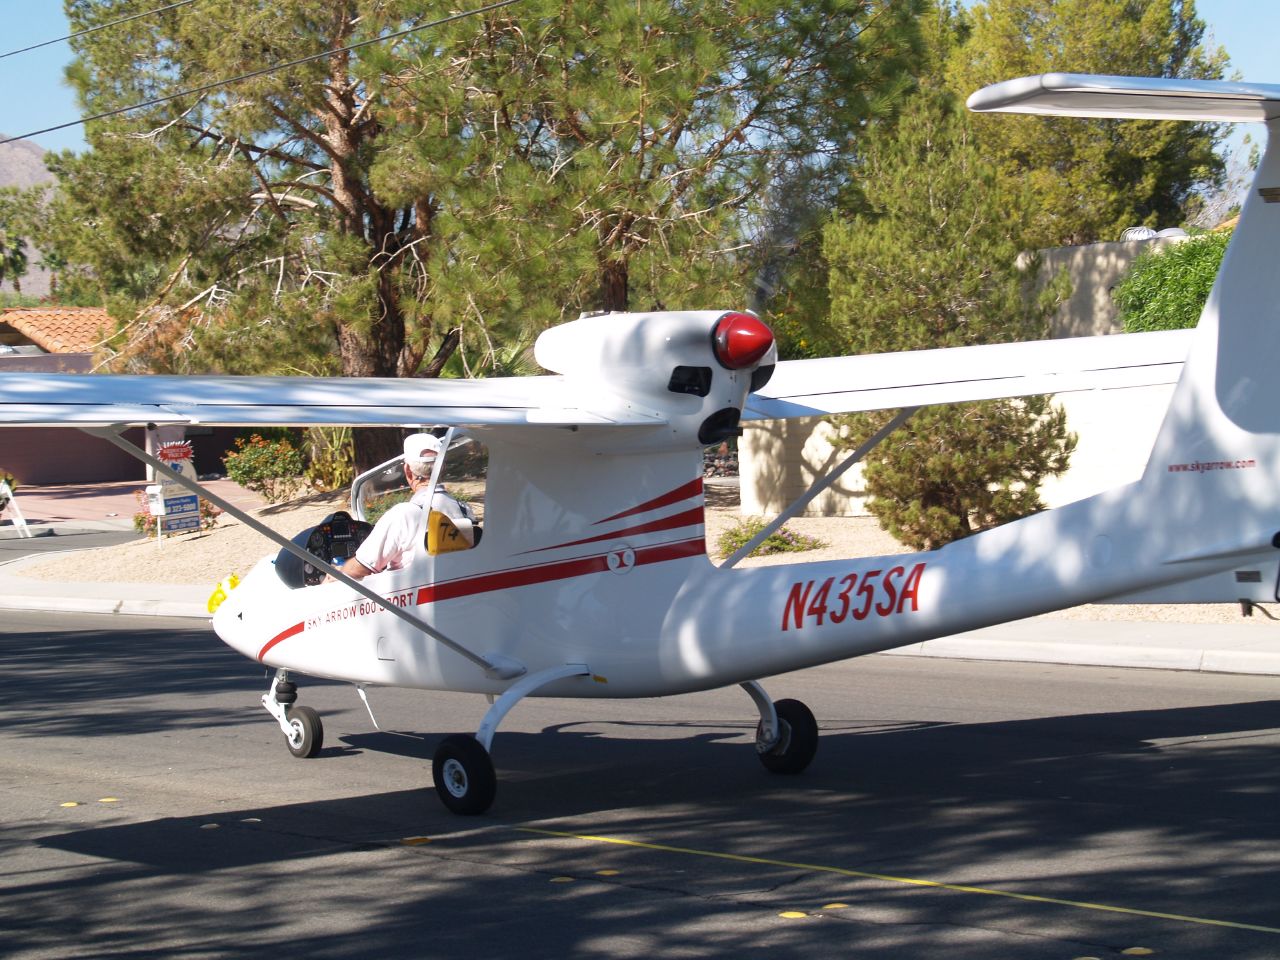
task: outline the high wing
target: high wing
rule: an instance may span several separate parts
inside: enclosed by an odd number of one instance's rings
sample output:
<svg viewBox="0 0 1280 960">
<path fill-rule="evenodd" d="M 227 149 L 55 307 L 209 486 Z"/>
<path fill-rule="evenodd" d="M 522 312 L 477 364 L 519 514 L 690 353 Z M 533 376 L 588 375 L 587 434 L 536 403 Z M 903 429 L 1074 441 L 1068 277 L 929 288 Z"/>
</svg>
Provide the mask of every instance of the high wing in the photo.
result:
<svg viewBox="0 0 1280 960">
<path fill-rule="evenodd" d="M 1004 112 L 1062 116 L 1224 122 L 1263 122 L 1280 116 L 1280 85 L 1197 80 L 1052 73 L 1004 81 L 978 90 L 967 99 L 968 109 L 979 112 Z"/>
<path fill-rule="evenodd" d="M 276 377 L 194 377 L 0 373 L 0 426 L 52 426 L 99 427 L 127 424 L 414 426 L 422 424 L 516 426 L 652 426 L 667 423 L 683 399 L 666 386 L 673 366 L 653 360 L 641 404 L 603 364 L 592 371 L 549 376 L 476 380 Z M 743 420 L 762 420 L 1175 382 L 1187 351 L 1189 331 L 1172 331 L 780 362 L 767 386 L 747 397 Z"/>
<path fill-rule="evenodd" d="M 1075 338 L 783 362 L 765 387 L 748 398 L 743 420 L 766 420 L 1100 389 L 1176 383 L 1189 347 L 1191 329 L 1162 332 Z"/>
<path fill-rule="evenodd" d="M 121 424 L 397 426 L 479 424 L 508 425 L 540 424 L 566 426 L 610 424 L 621 425 L 658 424 L 663 418 L 632 410 L 591 411 L 580 406 L 585 397 L 572 398 L 562 376 L 474 380 L 215 376 L 198 377 L 49 374 L 0 374 L 0 425 L 93 427 Z"/>
</svg>

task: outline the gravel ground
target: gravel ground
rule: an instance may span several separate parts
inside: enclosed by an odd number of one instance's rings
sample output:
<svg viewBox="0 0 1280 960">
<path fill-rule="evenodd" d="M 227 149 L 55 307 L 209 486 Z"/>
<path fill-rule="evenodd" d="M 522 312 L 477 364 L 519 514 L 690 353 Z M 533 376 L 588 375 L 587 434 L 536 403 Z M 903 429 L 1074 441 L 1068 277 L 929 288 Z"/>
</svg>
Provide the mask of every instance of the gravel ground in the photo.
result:
<svg viewBox="0 0 1280 960">
<path fill-rule="evenodd" d="M 214 529 L 202 533 L 168 538 L 159 546 L 154 539 L 61 555 L 24 565 L 12 575 L 35 579 L 71 582 L 101 582 L 213 584 L 234 571 L 243 575 L 263 556 L 277 552 L 260 534 L 231 517 L 223 517 Z M 798 518 L 789 522 L 790 528 L 827 544 L 818 550 L 748 559 L 743 565 L 766 565 L 900 553 L 905 549 L 868 517 L 849 518 Z M 1270 621 L 1264 616 L 1242 618 L 1237 604 L 1087 605 L 1044 615 L 1059 620 L 1116 620 L 1195 623 L 1237 622 L 1263 624 Z M 343 495 L 311 496 L 297 501 L 265 507 L 255 515 L 268 526 L 291 537 L 347 503 Z M 706 525 L 708 547 L 713 551 L 721 533 L 740 521 L 734 487 L 709 485 Z"/>
</svg>

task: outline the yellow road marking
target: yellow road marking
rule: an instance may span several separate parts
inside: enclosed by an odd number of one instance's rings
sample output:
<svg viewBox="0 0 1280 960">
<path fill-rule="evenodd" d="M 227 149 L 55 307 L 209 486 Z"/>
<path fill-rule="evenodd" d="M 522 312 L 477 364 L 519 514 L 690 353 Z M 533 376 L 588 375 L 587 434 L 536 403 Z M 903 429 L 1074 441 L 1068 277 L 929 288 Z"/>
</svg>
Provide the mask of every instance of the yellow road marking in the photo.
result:
<svg viewBox="0 0 1280 960">
<path fill-rule="evenodd" d="M 806 913 L 799 911 L 784 911 L 779 914 L 779 917 L 789 919 L 795 919 L 807 917 Z"/>
<path fill-rule="evenodd" d="M 1198 917 L 1037 895 L 862 871 L 827 865 L 805 863 L 659 844 L 613 837 L 580 834 L 527 827 L 517 827 L 519 832 L 586 842 L 601 843 L 736 862 L 796 869 L 919 887 L 998 897 L 1033 903 L 1048 904 L 1095 911 L 1273 934 L 1280 934 L 1280 928 L 1239 922 Z"/>
<path fill-rule="evenodd" d="M 104 797 L 100 798 L 98 802 L 103 803 L 114 803 L 119 802 L 119 798 L 113 797 Z"/>
<path fill-rule="evenodd" d="M 76 807 L 80 805 L 78 801 L 70 801 L 59 804 L 61 807 L 66 808 Z"/>
<path fill-rule="evenodd" d="M 404 838 L 400 841 L 402 845 L 413 846 L 426 844 L 431 842 L 431 838 L 427 836 L 414 836 Z"/>
</svg>

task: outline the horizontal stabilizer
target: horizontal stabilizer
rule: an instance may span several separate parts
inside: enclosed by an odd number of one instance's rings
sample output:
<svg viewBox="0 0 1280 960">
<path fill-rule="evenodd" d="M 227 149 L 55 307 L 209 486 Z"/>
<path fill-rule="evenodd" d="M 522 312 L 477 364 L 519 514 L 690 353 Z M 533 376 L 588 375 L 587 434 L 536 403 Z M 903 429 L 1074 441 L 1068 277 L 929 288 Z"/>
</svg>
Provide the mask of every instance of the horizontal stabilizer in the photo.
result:
<svg viewBox="0 0 1280 960">
<path fill-rule="evenodd" d="M 765 388 L 748 398 L 743 420 L 779 419 L 1024 396 L 1175 383 L 1190 345 L 1191 329 L 1163 332 L 1075 338 L 782 362 Z"/>
<path fill-rule="evenodd" d="M 1051 73 L 999 82 L 974 92 L 966 103 L 975 112 L 1001 112 L 1064 116 L 1220 122 L 1265 122 L 1280 115 L 1280 85 L 1218 81 Z"/>
</svg>

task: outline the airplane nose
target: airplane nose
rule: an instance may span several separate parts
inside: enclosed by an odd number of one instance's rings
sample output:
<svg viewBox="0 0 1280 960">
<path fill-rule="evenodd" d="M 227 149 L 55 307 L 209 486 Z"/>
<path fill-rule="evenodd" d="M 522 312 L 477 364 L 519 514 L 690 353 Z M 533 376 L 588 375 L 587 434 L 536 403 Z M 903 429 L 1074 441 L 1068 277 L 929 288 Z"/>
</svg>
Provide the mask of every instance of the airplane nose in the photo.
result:
<svg viewBox="0 0 1280 960">
<path fill-rule="evenodd" d="M 767 354 L 774 342 L 773 331 L 758 318 L 750 314 L 731 312 L 720 317 L 713 330 L 713 342 L 716 359 L 724 367 L 731 370 L 738 370 L 752 366 Z"/>
</svg>

